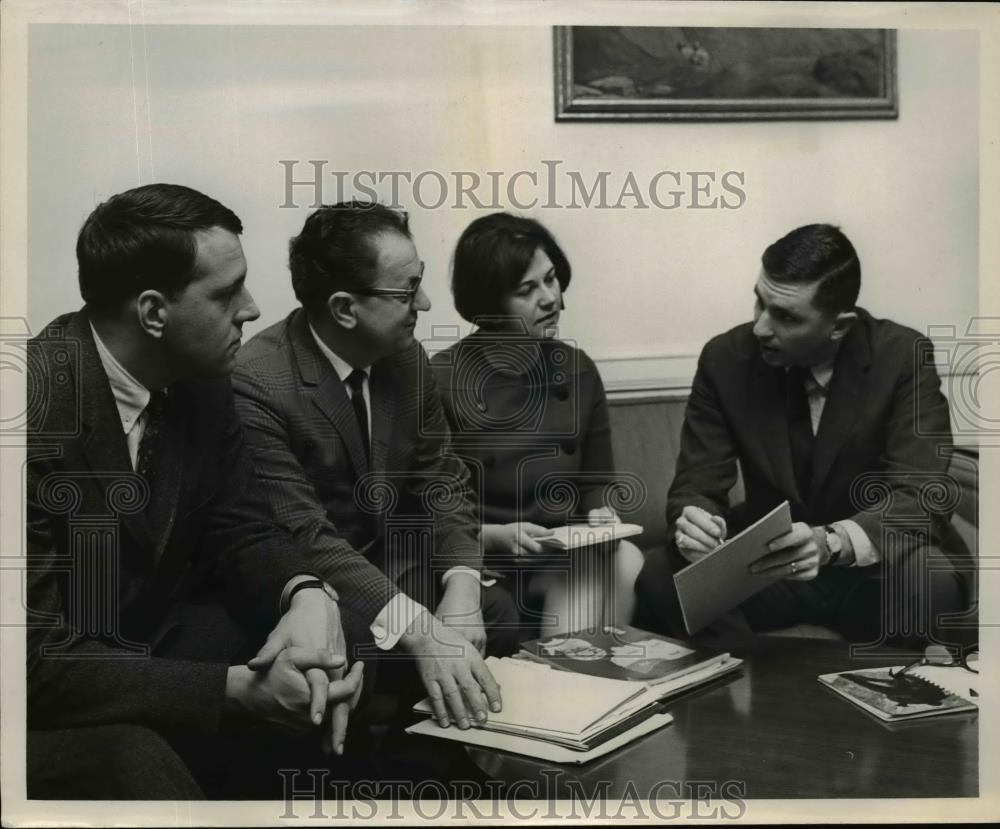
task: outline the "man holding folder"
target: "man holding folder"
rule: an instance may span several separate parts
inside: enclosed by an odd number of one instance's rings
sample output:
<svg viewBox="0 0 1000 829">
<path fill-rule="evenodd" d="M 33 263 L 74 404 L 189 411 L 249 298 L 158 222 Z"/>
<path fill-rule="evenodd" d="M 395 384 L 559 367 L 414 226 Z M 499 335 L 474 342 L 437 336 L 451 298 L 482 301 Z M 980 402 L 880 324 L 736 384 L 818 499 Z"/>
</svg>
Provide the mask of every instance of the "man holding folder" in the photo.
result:
<svg viewBox="0 0 1000 829">
<path fill-rule="evenodd" d="M 767 248 L 755 287 L 754 320 L 713 338 L 702 351 L 686 412 L 676 475 L 668 495 L 667 517 L 671 540 L 666 550 L 649 555 L 637 582 L 637 625 L 675 635 L 686 636 L 672 576 L 786 500 L 791 504 L 792 530 L 770 542 L 768 553 L 751 565 L 751 572 L 776 577 L 776 581 L 721 617 L 699 635 L 703 641 L 730 644 L 746 640 L 753 631 L 804 623 L 825 625 L 857 642 L 955 638 L 955 627 L 943 632 L 938 616 L 967 610 L 970 594 L 963 571 L 971 569 L 967 551 L 950 524 L 951 508 L 930 496 L 934 487 L 948 487 L 949 412 L 925 337 L 891 321 L 877 319 L 855 304 L 860 290 L 860 264 L 853 245 L 837 227 L 821 224 L 797 228 Z M 730 509 L 729 493 L 737 479 L 738 464 L 743 476 L 746 502 Z"/>
</svg>

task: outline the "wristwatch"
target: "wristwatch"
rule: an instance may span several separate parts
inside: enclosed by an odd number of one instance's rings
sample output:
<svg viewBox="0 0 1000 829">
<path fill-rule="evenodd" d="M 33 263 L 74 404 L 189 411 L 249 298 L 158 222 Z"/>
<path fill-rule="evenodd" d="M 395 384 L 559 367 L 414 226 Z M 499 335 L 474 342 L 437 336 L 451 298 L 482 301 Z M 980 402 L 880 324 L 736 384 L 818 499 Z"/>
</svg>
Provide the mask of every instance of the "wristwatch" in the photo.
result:
<svg viewBox="0 0 1000 829">
<path fill-rule="evenodd" d="M 338 601 L 339 597 L 335 590 L 324 581 L 319 579 L 308 579 L 297 583 L 291 590 L 288 595 L 287 602 L 290 608 L 291 602 L 296 593 L 305 589 L 320 589 L 334 602 Z"/>
<path fill-rule="evenodd" d="M 843 543 L 839 535 L 831 524 L 824 526 L 826 544 L 831 555 L 827 563 L 829 565 L 835 565 L 839 560 L 844 549 Z"/>
</svg>

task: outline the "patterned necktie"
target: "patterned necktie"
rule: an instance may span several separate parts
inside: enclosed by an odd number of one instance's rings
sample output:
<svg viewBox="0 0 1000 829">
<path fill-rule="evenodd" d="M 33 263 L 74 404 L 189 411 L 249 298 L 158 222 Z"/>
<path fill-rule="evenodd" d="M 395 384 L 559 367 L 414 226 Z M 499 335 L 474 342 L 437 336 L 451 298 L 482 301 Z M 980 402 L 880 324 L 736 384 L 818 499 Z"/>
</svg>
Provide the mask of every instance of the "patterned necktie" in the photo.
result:
<svg viewBox="0 0 1000 829">
<path fill-rule="evenodd" d="M 156 457 L 166 408 L 167 396 L 166 392 L 161 390 L 151 392 L 150 399 L 143 413 L 145 417 L 145 424 L 143 434 L 137 451 L 136 472 L 144 477 L 152 489 L 155 480 L 156 470 Z"/>
<path fill-rule="evenodd" d="M 788 369 L 786 376 L 786 397 L 790 444 L 793 467 L 798 488 L 803 501 L 808 502 L 811 496 L 813 453 L 815 441 L 812 426 L 811 414 L 806 385 L 810 372 L 808 368 L 794 367 Z"/>
<path fill-rule="evenodd" d="M 368 413 L 363 394 L 363 388 L 366 377 L 365 372 L 360 369 L 355 369 L 347 376 L 347 382 L 351 389 L 351 401 L 358 424 L 364 446 L 366 457 L 370 465 L 370 444 L 368 422 Z"/>
</svg>

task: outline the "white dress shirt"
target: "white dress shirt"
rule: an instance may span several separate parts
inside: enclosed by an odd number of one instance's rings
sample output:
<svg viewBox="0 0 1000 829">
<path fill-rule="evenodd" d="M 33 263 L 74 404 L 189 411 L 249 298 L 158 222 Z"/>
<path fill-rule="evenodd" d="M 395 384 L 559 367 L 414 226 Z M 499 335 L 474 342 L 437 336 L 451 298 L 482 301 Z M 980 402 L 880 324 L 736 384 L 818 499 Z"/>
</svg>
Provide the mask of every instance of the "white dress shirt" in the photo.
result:
<svg viewBox="0 0 1000 829">
<path fill-rule="evenodd" d="M 109 381 L 121 421 L 133 470 L 136 468 L 138 450 L 145 428 L 147 417 L 146 408 L 151 398 L 151 392 L 124 368 L 102 341 L 91 322 L 91 329 L 98 355 Z"/>
</svg>

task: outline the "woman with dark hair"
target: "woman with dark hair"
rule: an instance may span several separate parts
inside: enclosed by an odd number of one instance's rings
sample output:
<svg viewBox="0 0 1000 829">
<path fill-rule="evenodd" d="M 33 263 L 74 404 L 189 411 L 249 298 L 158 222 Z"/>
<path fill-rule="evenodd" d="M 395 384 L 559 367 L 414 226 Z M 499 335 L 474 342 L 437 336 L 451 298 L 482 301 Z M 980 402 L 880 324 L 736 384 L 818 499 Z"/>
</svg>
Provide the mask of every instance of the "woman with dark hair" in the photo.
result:
<svg viewBox="0 0 1000 829">
<path fill-rule="evenodd" d="M 482 530 L 486 568 L 508 580 L 511 592 L 518 598 L 525 627 L 543 635 L 629 621 L 634 604 L 633 584 L 643 559 L 636 546 L 624 540 L 555 554 L 540 541 L 555 527 L 579 521 L 595 525 L 619 521 L 608 503 L 616 488 L 606 396 L 596 366 L 584 352 L 557 339 L 559 319 L 571 275 L 569 261 L 550 233 L 537 221 L 498 212 L 473 221 L 459 238 L 453 261 L 452 288 L 457 311 L 478 329 L 432 359 L 457 451 L 467 461 L 476 485 L 483 525 Z"/>
</svg>

